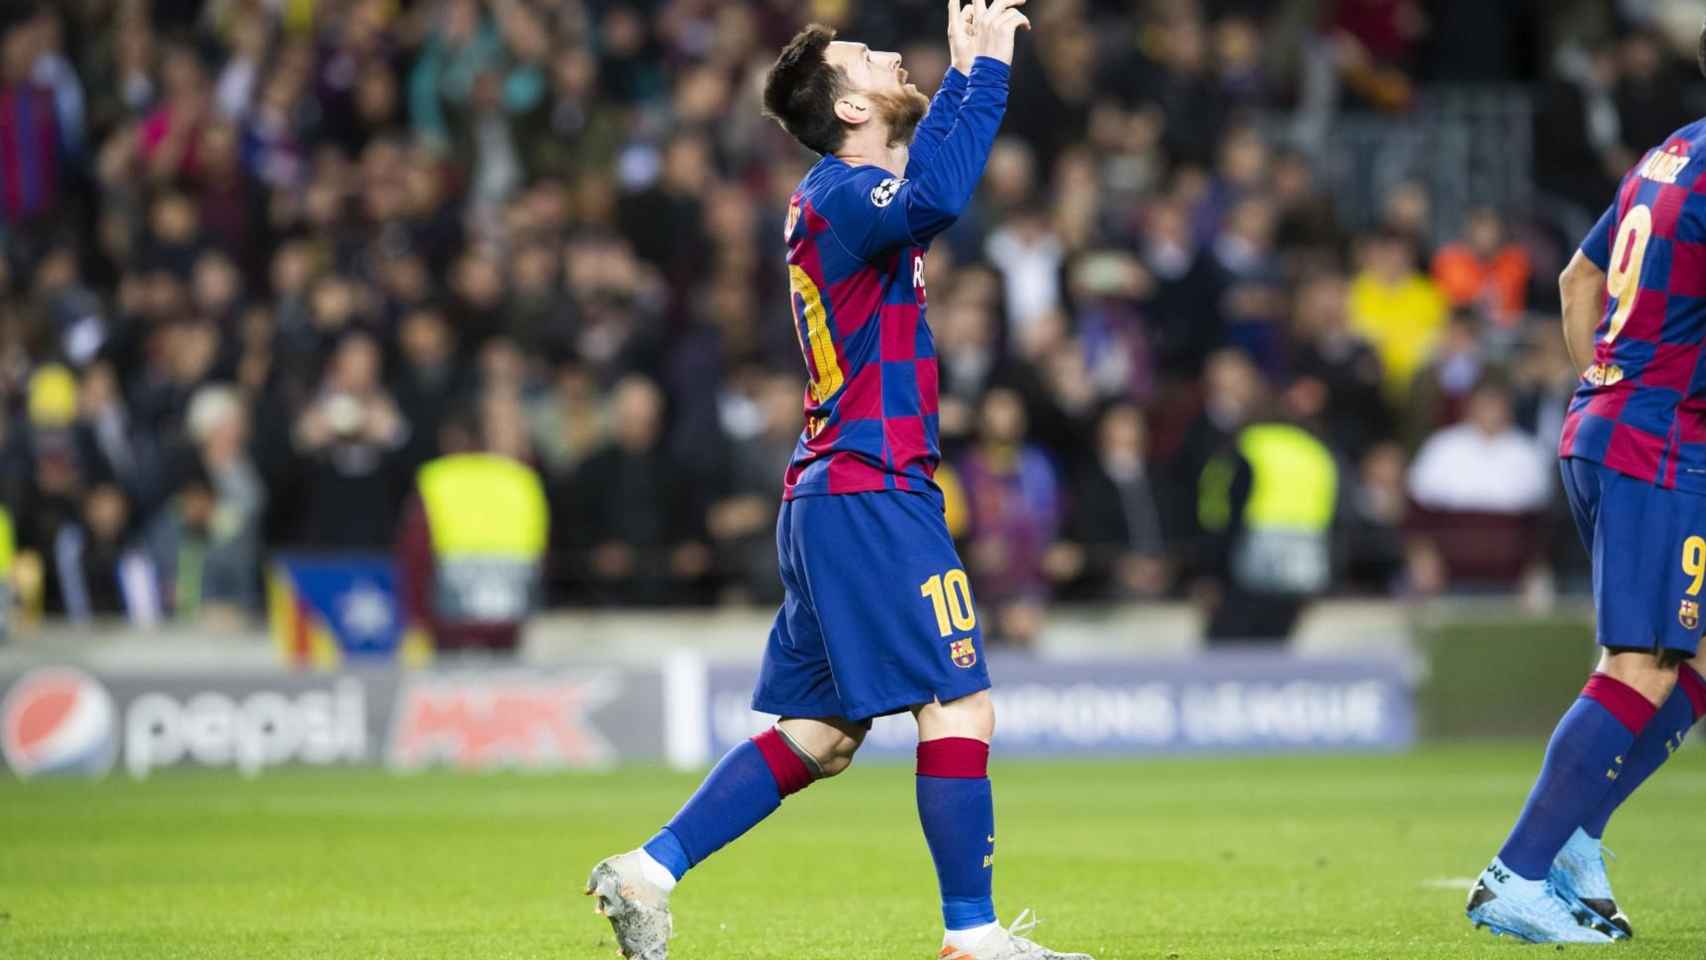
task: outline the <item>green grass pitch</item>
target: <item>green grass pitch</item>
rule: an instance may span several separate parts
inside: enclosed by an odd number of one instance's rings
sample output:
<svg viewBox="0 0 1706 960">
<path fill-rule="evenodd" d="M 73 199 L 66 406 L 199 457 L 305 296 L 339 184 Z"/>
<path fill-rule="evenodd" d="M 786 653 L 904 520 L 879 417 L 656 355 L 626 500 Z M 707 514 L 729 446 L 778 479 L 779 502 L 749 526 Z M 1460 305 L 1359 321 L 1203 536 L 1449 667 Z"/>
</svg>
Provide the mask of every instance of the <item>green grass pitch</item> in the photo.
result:
<svg viewBox="0 0 1706 960">
<path fill-rule="evenodd" d="M 608 928 L 579 894 L 587 870 L 599 856 L 635 846 L 674 810 L 696 779 L 645 768 L 604 776 L 389 777 L 373 772 L 296 772 L 247 781 L 219 774 L 174 774 L 147 783 L 0 782 L 0 956 L 10 959 L 301 958 L 312 960 L 566 958 L 613 956 Z M 998 822 L 997 900 L 1005 919 L 1029 905 L 1042 913 L 1041 941 L 1111 960 L 1512 957 L 1523 948 L 1467 927 L 1459 879 L 1474 875 L 1496 848 L 1537 767 L 1541 743 L 1431 749 L 1407 756 L 995 765 Z M 791 799 L 776 817 L 696 871 L 677 892 L 676 960 L 890 960 L 933 957 L 940 940 L 933 874 L 915 821 L 909 769 L 871 764 Z M 1612 824 L 1612 878 L 1637 927 L 1638 940 L 1607 949 L 1624 958 L 1697 957 L 1706 933 L 1698 899 L 1706 757 L 1686 749 Z"/>
</svg>

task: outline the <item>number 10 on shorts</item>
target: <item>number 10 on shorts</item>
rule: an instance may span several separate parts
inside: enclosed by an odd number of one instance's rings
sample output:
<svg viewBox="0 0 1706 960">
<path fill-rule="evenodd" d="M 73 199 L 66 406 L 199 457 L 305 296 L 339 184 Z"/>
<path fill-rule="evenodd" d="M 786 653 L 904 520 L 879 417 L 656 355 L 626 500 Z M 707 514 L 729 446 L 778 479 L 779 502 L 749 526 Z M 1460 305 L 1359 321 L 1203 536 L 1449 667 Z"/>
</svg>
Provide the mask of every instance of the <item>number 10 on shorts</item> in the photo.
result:
<svg viewBox="0 0 1706 960">
<path fill-rule="evenodd" d="M 947 638 L 958 632 L 970 631 L 976 627 L 976 618 L 972 602 L 968 578 L 963 569 L 956 568 L 945 573 L 932 576 L 921 585 L 920 595 L 931 602 L 941 636 Z"/>
</svg>

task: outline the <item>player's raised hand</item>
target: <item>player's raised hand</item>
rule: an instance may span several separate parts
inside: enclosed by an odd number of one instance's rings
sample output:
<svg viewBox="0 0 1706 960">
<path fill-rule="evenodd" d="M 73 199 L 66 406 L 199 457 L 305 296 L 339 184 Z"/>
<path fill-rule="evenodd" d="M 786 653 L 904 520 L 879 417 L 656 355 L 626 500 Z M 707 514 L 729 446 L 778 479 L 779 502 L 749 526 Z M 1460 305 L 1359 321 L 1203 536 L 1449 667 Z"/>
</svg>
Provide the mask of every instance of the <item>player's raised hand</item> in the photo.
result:
<svg viewBox="0 0 1706 960">
<path fill-rule="evenodd" d="M 1028 30 L 1031 25 L 1029 19 L 1015 9 L 1026 0 L 990 0 L 987 5 L 980 0 L 975 0 L 978 9 L 973 26 L 978 49 L 978 55 L 991 57 L 1007 64 L 1012 62 L 1016 32 L 1022 28 Z"/>
<path fill-rule="evenodd" d="M 973 29 L 976 10 L 972 2 L 961 4 L 960 0 L 948 0 L 948 40 L 951 66 L 963 74 L 969 74 L 978 52 Z"/>
</svg>

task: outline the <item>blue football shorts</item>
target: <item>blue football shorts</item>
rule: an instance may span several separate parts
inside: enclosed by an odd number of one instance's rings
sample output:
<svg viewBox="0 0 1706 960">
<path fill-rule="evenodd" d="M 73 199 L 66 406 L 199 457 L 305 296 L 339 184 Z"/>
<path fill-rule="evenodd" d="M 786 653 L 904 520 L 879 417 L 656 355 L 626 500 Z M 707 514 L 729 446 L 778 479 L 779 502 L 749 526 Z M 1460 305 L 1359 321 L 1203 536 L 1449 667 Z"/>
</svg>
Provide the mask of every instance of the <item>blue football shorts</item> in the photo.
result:
<svg viewBox="0 0 1706 960">
<path fill-rule="evenodd" d="M 971 588 L 949 533 L 939 494 L 887 491 L 802 497 L 783 502 L 778 521 L 777 538 L 785 597 L 771 631 L 752 705 L 759 712 L 796 717 L 839 717 L 857 723 L 935 701 L 947 703 L 990 687 Z"/>
<path fill-rule="evenodd" d="M 1579 533 L 1591 557 L 1598 644 L 1609 648 L 1681 652 L 1692 657 L 1698 650 L 1701 634 L 1701 592 L 1706 583 L 1706 496 L 1663 488 L 1588 460 L 1568 457 L 1561 462 L 1565 490 Z"/>
</svg>

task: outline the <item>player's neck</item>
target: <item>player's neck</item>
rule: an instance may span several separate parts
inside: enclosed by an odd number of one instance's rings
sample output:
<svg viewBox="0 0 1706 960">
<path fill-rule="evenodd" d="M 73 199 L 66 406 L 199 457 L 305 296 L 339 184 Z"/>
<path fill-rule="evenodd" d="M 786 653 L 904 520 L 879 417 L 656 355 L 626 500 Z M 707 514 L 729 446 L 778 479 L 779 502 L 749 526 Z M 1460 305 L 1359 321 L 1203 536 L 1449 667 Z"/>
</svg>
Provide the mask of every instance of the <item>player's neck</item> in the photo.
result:
<svg viewBox="0 0 1706 960">
<path fill-rule="evenodd" d="M 909 144 L 889 145 L 886 134 L 876 131 L 861 131 L 856 135 L 850 135 L 835 156 L 850 166 L 872 165 L 884 169 L 897 178 L 903 175 L 909 159 Z"/>
</svg>

